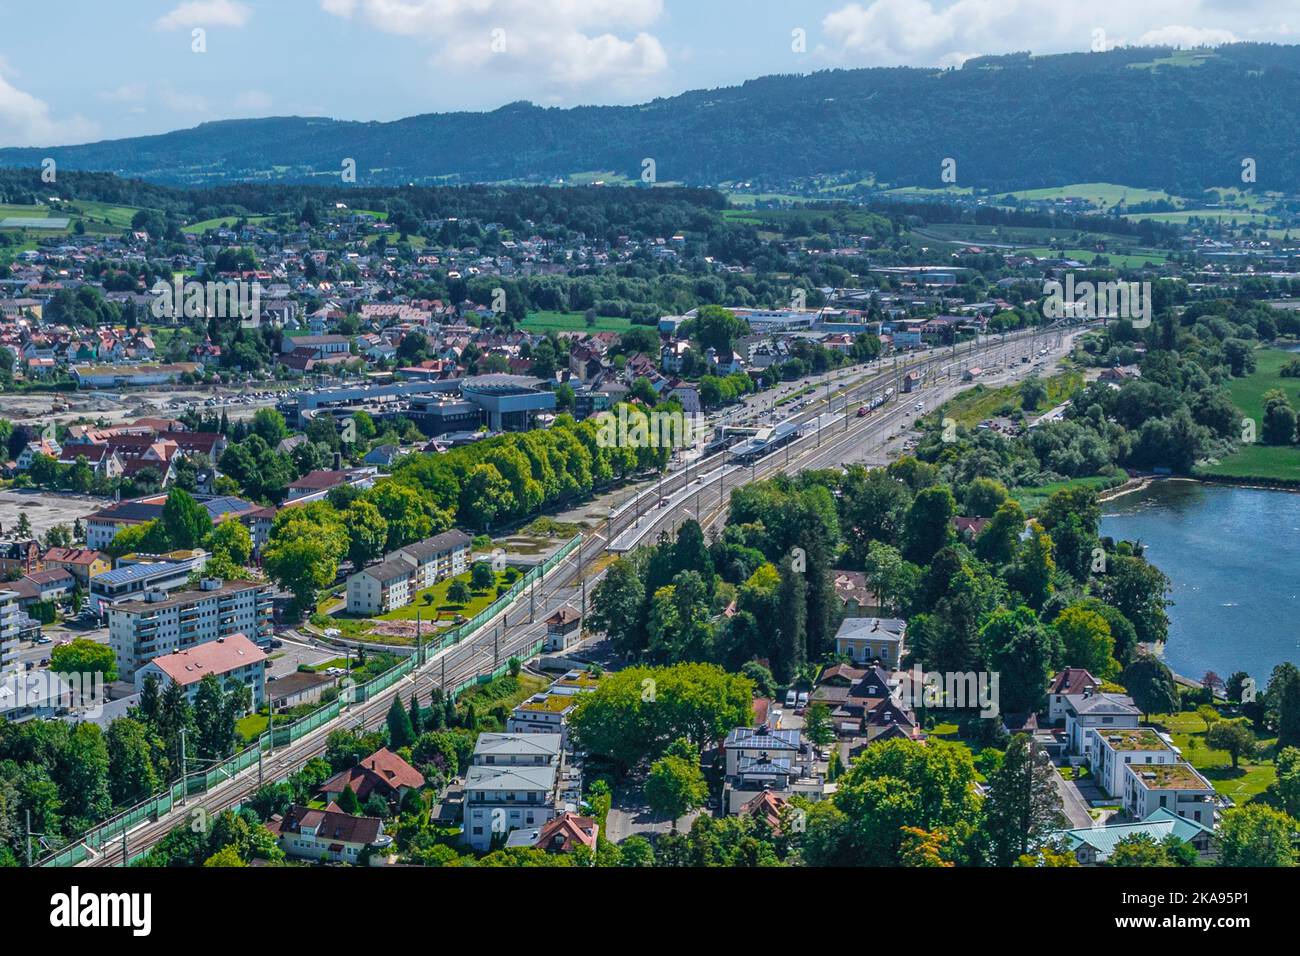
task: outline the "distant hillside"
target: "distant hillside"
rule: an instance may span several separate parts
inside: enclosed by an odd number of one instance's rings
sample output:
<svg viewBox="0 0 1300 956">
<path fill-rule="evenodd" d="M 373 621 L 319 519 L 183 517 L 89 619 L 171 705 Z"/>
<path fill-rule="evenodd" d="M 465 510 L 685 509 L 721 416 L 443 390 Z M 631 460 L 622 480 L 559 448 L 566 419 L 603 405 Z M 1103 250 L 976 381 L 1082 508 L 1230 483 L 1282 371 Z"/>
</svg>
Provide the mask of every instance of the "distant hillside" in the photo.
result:
<svg viewBox="0 0 1300 956">
<path fill-rule="evenodd" d="M 303 182 L 339 174 L 344 157 L 356 159 L 359 184 L 549 181 L 579 172 L 607 171 L 636 180 L 644 157 L 654 158 L 659 180 L 701 185 L 743 180 L 774 186 L 827 175 L 904 186 L 938 187 L 943 158 L 956 159 L 958 185 L 1005 190 L 1083 182 L 1113 182 L 1189 195 L 1214 186 L 1239 185 L 1242 158 L 1257 160 L 1258 188 L 1300 193 L 1300 164 L 1295 161 L 1295 105 L 1300 100 L 1300 47 L 1242 44 L 1195 52 L 1133 48 L 1103 53 L 1033 57 L 1027 54 L 978 58 L 955 70 L 884 68 L 766 77 L 716 91 L 697 91 L 632 107 L 543 108 L 519 102 L 488 113 L 428 114 L 381 124 L 292 117 L 215 122 L 163 135 L 56 148 L 0 150 L 0 166 L 35 166 L 51 155 L 65 168 L 103 170 L 168 184 L 215 184 L 239 180 Z"/>
</svg>

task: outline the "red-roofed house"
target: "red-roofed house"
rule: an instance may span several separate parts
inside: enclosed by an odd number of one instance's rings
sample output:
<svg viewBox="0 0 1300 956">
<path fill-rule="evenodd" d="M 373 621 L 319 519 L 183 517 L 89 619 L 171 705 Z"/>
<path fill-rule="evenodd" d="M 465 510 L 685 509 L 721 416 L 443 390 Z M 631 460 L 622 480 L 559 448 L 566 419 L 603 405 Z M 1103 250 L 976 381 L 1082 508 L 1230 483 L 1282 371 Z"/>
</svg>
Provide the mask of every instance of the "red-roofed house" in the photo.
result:
<svg viewBox="0 0 1300 956">
<path fill-rule="evenodd" d="M 142 688 L 147 677 L 152 674 L 159 679 L 158 693 L 163 693 L 173 683 L 179 684 L 186 696 L 192 703 L 202 679 L 210 674 L 215 675 L 226 689 L 247 685 L 251 691 L 251 709 L 255 710 L 262 705 L 265 695 L 265 672 L 268 655 L 241 633 L 201 643 L 177 652 L 156 657 L 136 671 L 135 680 L 138 689 Z"/>
<path fill-rule="evenodd" d="M 1066 667 L 1054 677 L 1048 688 L 1049 700 L 1049 709 L 1048 714 L 1050 722 L 1064 721 L 1066 716 L 1066 707 L 1065 698 L 1072 695 L 1080 695 L 1091 692 L 1095 694 L 1100 688 L 1101 684 L 1086 668 Z"/>
<path fill-rule="evenodd" d="M 332 799 L 349 786 L 360 801 L 365 802 L 373 792 L 392 802 L 399 801 L 409 790 L 417 790 L 425 785 L 425 778 L 406 761 L 386 748 L 382 748 L 353 767 L 343 770 L 325 782 L 320 791 Z"/>
</svg>

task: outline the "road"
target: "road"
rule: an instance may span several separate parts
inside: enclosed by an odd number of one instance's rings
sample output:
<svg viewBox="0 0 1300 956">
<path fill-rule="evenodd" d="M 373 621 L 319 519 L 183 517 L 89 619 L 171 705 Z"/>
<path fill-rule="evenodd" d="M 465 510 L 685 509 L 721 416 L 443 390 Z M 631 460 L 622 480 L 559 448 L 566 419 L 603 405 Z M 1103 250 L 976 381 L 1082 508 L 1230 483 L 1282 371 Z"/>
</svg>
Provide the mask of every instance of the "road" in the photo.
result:
<svg viewBox="0 0 1300 956">
<path fill-rule="evenodd" d="M 258 765 L 201 794 L 197 794 L 155 820 L 143 823 L 81 865 L 121 866 L 125 855 L 135 855 L 154 845 L 178 824 L 195 822 L 195 813 L 214 815 L 247 799 L 265 782 L 279 781 L 325 751 L 328 734 L 342 727 L 373 729 L 383 725 L 394 694 L 408 700 L 413 692 L 426 702 L 435 687 L 452 687 L 495 668 L 535 644 L 545 632 L 544 618 L 567 602 L 585 608 L 585 596 L 605 572 L 588 575 L 591 565 L 605 554 L 611 537 L 616 537 L 638 520 L 648 492 L 637 493 L 634 505 L 610 514 L 604 531 L 587 534 L 580 545 L 512 604 L 459 644 L 431 656 L 412 673 L 364 703 L 351 705 L 337 718 L 289 745 L 266 753 Z M 886 439 L 915 419 L 914 394 L 904 400 L 862 418 L 845 415 L 843 430 L 836 434 L 833 427 L 809 434 L 749 467 L 723 467 L 673 507 L 653 509 L 646 517 L 642 536 L 667 531 L 695 515 L 707 527 L 724 517 L 728 490 L 785 470 L 837 467 L 862 444 Z M 837 398 L 850 407 L 857 395 L 868 394 L 901 377 L 909 368 L 922 367 L 927 378 L 942 374 L 944 366 L 968 365 L 974 357 L 986 362 L 999 350 L 1041 348 L 1039 334 L 1008 337 L 1008 342 L 990 342 L 955 360 L 949 353 L 882 369 L 840 395 L 828 395 L 799 417 L 805 421 L 835 406 Z M 655 486 L 670 493 L 687 487 L 701 473 L 688 467 L 664 479 Z M 955 374 L 948 385 L 923 389 L 925 400 L 934 405 L 964 387 Z M 1032 367 L 1007 362 L 1007 378 L 1028 374 Z M 697 465 L 708 476 L 708 460 Z M 722 464 L 724 452 L 717 454 L 715 464 Z"/>
</svg>

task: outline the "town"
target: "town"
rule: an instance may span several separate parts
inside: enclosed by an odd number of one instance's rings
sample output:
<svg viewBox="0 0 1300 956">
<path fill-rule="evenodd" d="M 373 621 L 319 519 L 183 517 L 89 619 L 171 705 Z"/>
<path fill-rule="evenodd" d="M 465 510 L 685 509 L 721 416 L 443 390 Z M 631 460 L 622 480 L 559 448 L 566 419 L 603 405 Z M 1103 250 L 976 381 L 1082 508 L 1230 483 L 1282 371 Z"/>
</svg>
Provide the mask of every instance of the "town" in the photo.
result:
<svg viewBox="0 0 1300 956">
<path fill-rule="evenodd" d="M 766 157 L 730 124 L 752 85 L 597 109 L 611 141 L 692 103 L 714 135 L 661 121 L 717 161 L 649 158 L 561 169 L 560 126 L 597 121 L 570 106 L 504 106 L 495 120 L 531 129 L 536 171 L 463 112 L 459 164 L 428 172 L 424 139 L 320 161 L 320 128 L 350 147 L 355 130 L 310 119 L 294 163 L 283 155 L 299 117 L 245 126 L 261 107 L 188 131 L 209 153 L 177 159 L 174 134 L 69 147 L 0 146 L 0 870 L 85 873 L 60 905 L 91 896 L 92 879 L 187 869 L 389 880 L 407 869 L 558 867 L 570 873 L 693 868 L 998 870 L 1009 888 L 1028 871 L 1078 869 L 1119 882 L 1141 867 L 1197 877 L 1300 864 L 1300 669 L 1284 622 L 1296 588 L 1300 428 L 1300 191 L 1212 138 L 1213 182 L 1196 156 L 1110 182 L 1074 182 L 1056 167 L 1027 182 L 1022 147 L 1000 173 L 914 144 L 942 136 L 891 112 L 916 82 L 953 86 L 954 117 L 967 107 L 967 83 L 1046 85 L 1076 57 L 1005 54 L 927 73 L 909 65 L 853 103 L 882 143 L 881 171 L 829 165 L 843 147 L 828 120 L 799 118 L 800 144 L 773 127 Z M 1131 49 L 1101 45 L 1111 83 L 1185 84 L 1192 105 L 1219 69 L 1290 78 L 1287 54 L 1263 44 Z M 195 6 L 241 30 L 253 8 L 226 2 L 179 6 L 151 32 L 208 41 Z M 1183 884 L 1116 883 L 1115 905 L 1166 913 Z M 323 4 L 310 15 L 355 26 L 359 51 L 383 11 L 363 3 Z M 915 185 L 891 153 L 901 141 L 934 175 Z M 857 83 L 830 61 L 798 82 Z M 208 138 L 225 122 L 257 143 L 218 147 Z M 986 98 L 987 135 L 1002 138 L 1004 104 Z M 388 120 L 366 123 L 367 150 L 395 135 Z M 1024 897 L 1065 926 L 1071 907 Z M 775 109 L 792 77 L 762 78 Z M 136 101 L 128 86 L 100 101 Z"/>
</svg>

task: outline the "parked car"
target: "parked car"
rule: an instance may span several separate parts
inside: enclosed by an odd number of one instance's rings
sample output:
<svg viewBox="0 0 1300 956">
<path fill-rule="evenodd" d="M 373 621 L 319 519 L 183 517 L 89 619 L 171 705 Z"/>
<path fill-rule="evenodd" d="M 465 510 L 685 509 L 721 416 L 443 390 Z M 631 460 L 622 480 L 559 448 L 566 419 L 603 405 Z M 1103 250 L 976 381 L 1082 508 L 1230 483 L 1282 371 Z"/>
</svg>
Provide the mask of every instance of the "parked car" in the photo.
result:
<svg viewBox="0 0 1300 956">
<path fill-rule="evenodd" d="M 809 702 L 809 693 L 805 691 L 799 693 L 797 700 L 798 707 L 801 711 L 806 708 Z"/>
<path fill-rule="evenodd" d="M 792 688 L 787 691 L 785 698 L 785 705 L 788 707 L 794 707 L 797 702 L 797 691 Z"/>
</svg>

